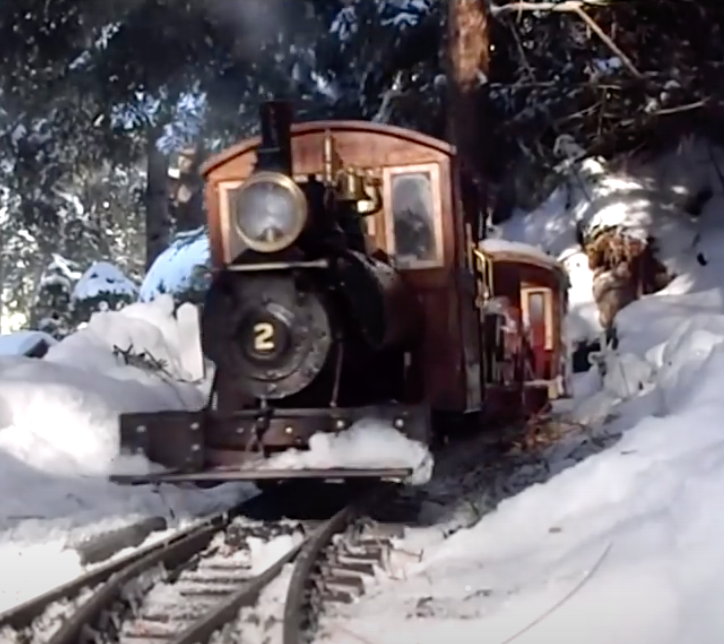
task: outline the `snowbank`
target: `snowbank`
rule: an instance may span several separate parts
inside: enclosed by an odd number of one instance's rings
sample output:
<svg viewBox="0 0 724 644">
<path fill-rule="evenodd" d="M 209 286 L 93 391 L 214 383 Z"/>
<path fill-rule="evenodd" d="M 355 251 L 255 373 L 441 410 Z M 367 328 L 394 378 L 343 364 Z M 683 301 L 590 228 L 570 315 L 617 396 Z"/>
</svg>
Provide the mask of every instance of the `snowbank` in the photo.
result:
<svg viewBox="0 0 724 644">
<path fill-rule="evenodd" d="M 717 510 L 724 483 L 724 397 L 721 393 L 724 368 L 724 261 L 715 251 L 724 239 L 724 210 L 720 188 L 696 224 L 701 236 L 695 247 L 709 260 L 705 267 L 689 260 L 689 249 L 682 244 L 681 255 L 669 257 L 679 267 L 679 276 L 664 290 L 624 308 L 617 320 L 621 341 L 619 350 L 602 355 L 607 374 L 602 378 L 594 370 L 576 377 L 574 412 L 588 416 L 621 438 L 613 446 L 532 487 L 503 501 L 476 526 L 422 552 L 422 562 L 406 567 L 407 579 L 382 586 L 376 595 L 328 625 L 328 639 L 339 644 L 371 640 L 377 644 L 423 644 L 453 637 L 462 644 L 479 642 L 481 633 L 492 642 L 548 643 L 643 644 L 719 643 L 724 628 L 719 599 L 724 591 L 724 519 Z M 565 246 L 549 229 L 551 245 Z"/>
<path fill-rule="evenodd" d="M 716 511 L 724 479 L 724 437 L 720 420 L 724 415 L 721 381 L 724 377 L 724 317 L 683 328 L 658 351 L 663 359 L 637 400 L 646 399 L 646 413 L 634 406 L 620 408 L 621 422 L 633 423 L 617 445 L 506 501 L 471 530 L 462 531 L 428 554 L 406 582 L 394 584 L 395 602 L 388 591 L 368 603 L 345 628 L 366 641 L 419 644 L 452 635 L 461 643 L 478 642 L 482 631 L 490 641 L 507 642 L 530 626 L 521 641 L 542 644 L 549 641 L 636 644 L 719 643 L 724 623 L 718 600 L 724 590 L 724 518 Z M 394 639 L 383 638 L 394 620 L 415 614 L 422 619 L 400 622 Z M 334 641 L 354 641 L 341 635 Z"/>
<path fill-rule="evenodd" d="M 673 275 L 687 275 L 696 272 L 696 255 L 713 247 L 708 237 L 712 229 L 718 230 L 719 223 L 715 221 L 720 215 L 724 201 L 724 191 L 716 166 L 724 164 L 724 152 L 703 141 L 695 140 L 683 143 L 679 150 L 653 160 L 636 160 L 612 173 L 599 160 L 587 159 L 568 172 L 565 180 L 540 207 L 530 212 L 519 211 L 499 227 L 498 234 L 505 239 L 534 245 L 563 262 L 569 271 L 571 282 L 569 293 L 570 317 L 568 321 L 569 339 L 573 342 L 596 338 L 601 331 L 596 308 L 591 291 L 592 275 L 576 238 L 577 227 L 590 230 L 604 226 L 625 226 L 628 232 L 640 236 L 655 235 L 658 247 L 657 256 Z M 703 189 L 709 189 L 713 196 L 704 205 L 702 214 L 695 219 L 683 212 L 684 203 Z"/>
<path fill-rule="evenodd" d="M 0 359 L 0 450 L 25 464 L 47 473 L 75 476 L 101 476 L 109 474 L 119 453 L 118 415 L 125 412 L 167 409 L 199 409 L 205 402 L 204 392 L 191 381 L 184 365 L 184 346 L 196 342 L 197 329 L 184 329 L 195 336 L 183 337 L 173 314 L 173 303 L 169 295 L 151 304 L 135 304 L 119 312 L 96 313 L 86 327 L 50 348 L 43 361 L 21 358 Z M 145 353 L 163 366 L 163 372 L 154 372 L 125 364 L 123 359 L 114 353 L 114 349 Z"/>
<path fill-rule="evenodd" d="M 148 304 L 134 304 L 119 312 L 96 313 L 86 327 L 51 347 L 44 360 L 21 357 L 0 357 L 0 570 L 4 570 L 0 586 L 0 610 L 73 576 L 79 569 L 77 557 L 62 550 L 69 540 L 77 541 L 79 535 L 110 529 L 145 516 L 161 515 L 173 522 L 226 505 L 251 492 L 249 486 L 229 485 L 206 491 L 164 487 L 159 489 L 118 487 L 107 482 L 107 475 L 117 467 L 119 452 L 118 413 L 167 409 L 197 409 L 205 403 L 205 383 L 190 380 L 188 347 L 197 343 L 198 329 L 173 317 L 173 302 L 169 295 Z M 113 352 L 115 348 L 145 352 L 164 363 L 163 374 L 128 365 Z M 37 575 L 38 566 L 43 566 L 44 575 Z"/>
<path fill-rule="evenodd" d="M 33 351 L 39 344 L 44 343 L 48 348 L 56 344 L 57 340 L 45 332 L 24 330 L 8 334 L 0 335 L 0 356 L 24 356 Z"/>
</svg>

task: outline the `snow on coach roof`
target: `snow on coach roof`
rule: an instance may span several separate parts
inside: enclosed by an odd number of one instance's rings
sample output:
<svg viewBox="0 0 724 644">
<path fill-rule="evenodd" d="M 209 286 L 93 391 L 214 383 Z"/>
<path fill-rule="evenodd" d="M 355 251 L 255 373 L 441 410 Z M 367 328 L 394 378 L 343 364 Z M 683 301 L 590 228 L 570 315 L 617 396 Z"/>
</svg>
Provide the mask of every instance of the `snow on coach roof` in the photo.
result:
<svg viewBox="0 0 724 644">
<path fill-rule="evenodd" d="M 552 256 L 546 253 L 541 249 L 532 245 L 520 242 L 496 238 L 482 240 L 478 246 L 480 251 L 487 254 L 500 261 L 514 261 L 532 263 L 545 266 L 544 267 L 566 273 L 565 267 Z"/>
<path fill-rule="evenodd" d="M 316 121 L 292 124 L 292 136 L 297 136 L 322 132 L 329 130 L 333 132 L 354 132 L 378 134 L 405 140 L 409 142 L 433 149 L 450 156 L 456 155 L 456 148 L 447 142 L 415 131 L 395 126 L 365 121 L 347 120 L 339 121 Z M 236 157 L 244 154 L 259 145 L 260 137 L 256 136 L 242 141 L 226 149 L 220 153 L 208 159 L 201 167 L 201 174 L 205 176 L 218 167 Z"/>
</svg>

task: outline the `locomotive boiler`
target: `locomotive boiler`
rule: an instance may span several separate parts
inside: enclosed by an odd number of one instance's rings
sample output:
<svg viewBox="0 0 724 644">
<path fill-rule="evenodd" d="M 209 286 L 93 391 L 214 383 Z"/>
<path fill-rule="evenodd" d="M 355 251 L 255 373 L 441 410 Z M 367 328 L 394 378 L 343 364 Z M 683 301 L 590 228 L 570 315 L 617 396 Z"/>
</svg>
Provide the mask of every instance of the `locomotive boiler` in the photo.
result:
<svg viewBox="0 0 724 644">
<path fill-rule="evenodd" d="M 384 254 L 370 249 L 364 229 L 364 219 L 378 212 L 383 202 L 379 182 L 369 169 L 345 167 L 339 160 L 331 133 L 325 136 L 320 147 L 322 172 L 296 177 L 292 154 L 291 111 L 287 103 L 271 102 L 261 108 L 261 138 L 250 175 L 223 195 L 228 214 L 227 245 L 235 250 L 216 268 L 202 310 L 200 328 L 203 353 L 215 365 L 212 391 L 207 407 L 199 412 L 124 415 L 121 420 L 122 443 L 145 452 L 152 460 L 174 470 L 179 477 L 211 480 L 335 476 L 405 477 L 407 471 L 359 470 L 341 472 L 306 470 L 279 471 L 266 467 L 267 458 L 290 448 L 305 449 L 314 433 L 345 431 L 363 419 L 373 418 L 422 443 L 430 443 L 430 415 L 418 369 L 414 369 L 413 358 L 423 338 L 422 312 L 415 294 Z"/>
</svg>

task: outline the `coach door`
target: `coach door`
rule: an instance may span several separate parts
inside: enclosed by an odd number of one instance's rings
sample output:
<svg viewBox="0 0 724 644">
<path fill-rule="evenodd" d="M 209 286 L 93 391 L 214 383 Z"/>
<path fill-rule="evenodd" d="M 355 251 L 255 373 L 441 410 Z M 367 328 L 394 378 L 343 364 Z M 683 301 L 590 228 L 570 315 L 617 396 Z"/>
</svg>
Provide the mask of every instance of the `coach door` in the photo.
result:
<svg viewBox="0 0 724 644">
<path fill-rule="evenodd" d="M 550 380 L 552 376 L 552 361 L 555 348 L 554 344 L 553 295 L 551 289 L 546 287 L 522 287 L 521 292 L 521 308 L 523 323 L 531 349 L 534 375 L 536 380 Z"/>
</svg>

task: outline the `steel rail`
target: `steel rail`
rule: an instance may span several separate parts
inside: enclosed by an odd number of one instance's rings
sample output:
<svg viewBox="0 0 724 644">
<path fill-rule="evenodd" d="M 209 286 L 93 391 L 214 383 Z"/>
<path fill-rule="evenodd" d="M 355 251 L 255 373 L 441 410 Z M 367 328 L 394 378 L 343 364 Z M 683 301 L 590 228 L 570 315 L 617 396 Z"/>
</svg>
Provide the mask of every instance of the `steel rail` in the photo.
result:
<svg viewBox="0 0 724 644">
<path fill-rule="evenodd" d="M 0 614 L 0 629 L 9 628 L 20 631 L 29 628 L 52 604 L 65 599 L 72 599 L 85 589 L 94 587 L 106 582 L 112 577 L 140 560 L 147 558 L 157 552 L 169 550 L 173 553 L 178 542 L 196 536 L 202 545 L 207 535 L 212 536 L 238 516 L 249 514 L 258 514 L 267 503 L 274 503 L 279 495 L 272 490 L 250 498 L 226 510 L 220 511 L 198 520 L 188 527 L 180 529 L 169 536 L 154 543 L 139 548 L 128 554 L 102 564 L 71 580 L 24 602 Z"/>
<path fill-rule="evenodd" d="M 97 622 L 103 612 L 115 601 L 121 597 L 125 585 L 160 564 L 166 568 L 176 568 L 190 559 L 210 544 L 213 538 L 224 526 L 218 522 L 211 522 L 177 538 L 171 544 L 162 544 L 116 572 L 95 591 L 90 598 L 76 610 L 69 617 L 47 642 L 47 644 L 77 644 L 86 626 Z"/>
<path fill-rule="evenodd" d="M 213 536 L 221 527 L 235 516 L 236 512 L 232 510 L 217 513 L 148 546 L 141 547 L 127 555 L 105 563 L 66 583 L 53 588 L 46 592 L 0 614 L 0 629 L 7 627 L 17 630 L 22 630 L 31 626 L 34 620 L 41 616 L 43 612 L 55 602 L 75 597 L 84 589 L 102 584 L 129 567 L 140 561 L 145 561 L 156 553 L 169 551 L 174 552 L 176 548 L 180 548 L 179 543 L 188 543 L 192 537 L 202 542 L 208 535 Z"/>
<path fill-rule="evenodd" d="M 118 600 L 122 600 L 128 584 L 159 567 L 171 571 L 180 568 L 207 547 L 218 533 L 226 529 L 250 505 L 248 501 L 226 512 L 220 512 L 161 541 L 139 549 L 127 556 L 117 559 L 0 616 L 0 627 L 7 626 L 20 630 L 29 627 L 53 602 L 76 596 L 84 589 L 93 588 L 92 594 L 70 613 L 45 644 L 77 644 L 88 630 L 101 623 L 107 610 L 112 610 Z M 283 644 L 303 644 L 308 628 L 310 606 L 307 600 L 307 589 L 318 571 L 315 565 L 336 534 L 343 532 L 355 520 L 372 497 L 369 490 L 346 505 L 329 519 L 321 522 L 303 542 L 292 548 L 264 571 L 243 582 L 238 590 L 217 603 L 184 630 L 168 638 L 168 644 L 197 644 L 209 641 L 214 633 L 235 620 L 241 608 L 254 606 L 265 588 L 279 575 L 287 564 L 294 562 L 283 614 Z M 264 493 L 250 500 L 257 504 L 274 497 L 274 493 Z"/>
<path fill-rule="evenodd" d="M 308 644 L 306 618 L 310 617 L 307 610 L 308 590 L 308 582 L 312 579 L 321 555 L 331 543 L 335 535 L 343 532 L 360 514 L 363 508 L 380 495 L 380 490 L 376 489 L 344 508 L 328 521 L 321 525 L 304 543 L 297 558 L 288 588 L 284 609 L 282 644 Z"/>
</svg>

